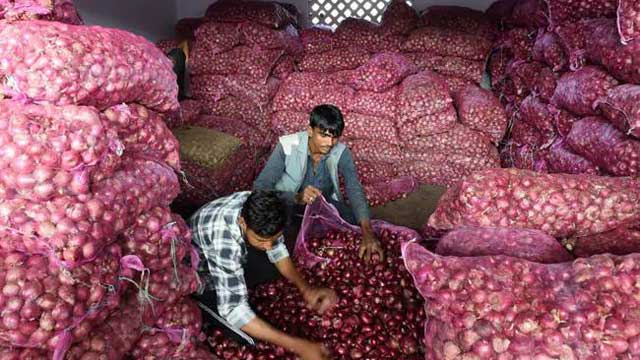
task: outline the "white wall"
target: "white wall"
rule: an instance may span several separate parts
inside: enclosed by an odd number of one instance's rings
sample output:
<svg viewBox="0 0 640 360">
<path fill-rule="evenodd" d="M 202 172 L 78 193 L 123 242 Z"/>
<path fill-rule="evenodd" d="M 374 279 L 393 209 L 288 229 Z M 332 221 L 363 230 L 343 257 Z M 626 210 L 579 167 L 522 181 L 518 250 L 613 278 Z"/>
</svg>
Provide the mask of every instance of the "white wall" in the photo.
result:
<svg viewBox="0 0 640 360">
<path fill-rule="evenodd" d="M 494 0 L 413 0 L 414 7 L 419 11 L 434 5 L 451 5 L 464 6 L 479 10 L 486 10 Z M 178 13 L 178 19 L 186 17 L 199 17 L 203 16 L 208 5 L 214 2 L 214 0 L 177 0 Z M 310 10 L 309 5 L 309 0 L 278 0 L 278 1 L 290 3 L 296 5 L 302 17 L 300 20 L 303 26 L 308 26 L 308 15 Z"/>
<path fill-rule="evenodd" d="M 174 26 L 177 20 L 177 0 L 111 0 L 107 1 L 101 0 L 74 0 L 75 4 L 83 20 L 89 25 L 98 25 L 123 29 L 143 36 L 152 41 L 156 41 L 162 39 L 174 37 Z"/>
</svg>

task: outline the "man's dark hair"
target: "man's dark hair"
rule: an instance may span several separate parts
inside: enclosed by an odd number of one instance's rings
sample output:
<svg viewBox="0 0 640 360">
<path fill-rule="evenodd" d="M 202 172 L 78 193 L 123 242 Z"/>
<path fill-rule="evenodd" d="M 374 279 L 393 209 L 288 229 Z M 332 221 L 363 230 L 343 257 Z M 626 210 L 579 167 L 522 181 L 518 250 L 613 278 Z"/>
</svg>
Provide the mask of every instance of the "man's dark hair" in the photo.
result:
<svg viewBox="0 0 640 360">
<path fill-rule="evenodd" d="M 340 137 L 344 129 L 344 121 L 343 116 L 339 108 L 333 105 L 324 104 L 315 107 L 311 112 L 310 117 L 310 126 L 313 128 L 318 128 L 323 132 L 327 133 L 334 137 Z"/>
<path fill-rule="evenodd" d="M 243 205 L 241 215 L 244 219 L 247 227 L 261 237 L 270 237 L 275 235 L 284 228 L 286 219 L 284 204 L 277 191 L 255 190 L 249 196 Z"/>
</svg>

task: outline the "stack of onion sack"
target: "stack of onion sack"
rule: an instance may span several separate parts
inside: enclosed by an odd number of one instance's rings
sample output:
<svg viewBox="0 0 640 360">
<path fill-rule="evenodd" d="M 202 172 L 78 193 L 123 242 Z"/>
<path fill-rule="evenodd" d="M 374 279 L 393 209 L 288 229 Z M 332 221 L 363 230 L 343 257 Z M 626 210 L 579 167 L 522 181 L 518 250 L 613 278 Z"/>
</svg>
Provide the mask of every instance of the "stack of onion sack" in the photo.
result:
<svg viewBox="0 0 640 360">
<path fill-rule="evenodd" d="M 441 76 L 429 71 L 424 71 L 414 75 L 407 77 L 400 86 L 397 113 L 398 128 L 402 139 L 402 157 L 398 167 L 399 174 L 416 176 L 422 183 L 445 185 L 449 186 L 475 171 L 499 166 L 498 153 L 492 142 L 499 140 L 506 124 L 504 113 L 499 103 L 490 92 L 481 89 L 473 85 L 458 92 L 454 101 L 449 94 L 449 88 Z M 458 108 L 457 114 L 454 105 Z"/>
<path fill-rule="evenodd" d="M 330 28 L 318 26 L 302 30 L 300 35 L 304 49 L 304 55 L 299 64 L 299 69 L 304 72 L 311 72 L 332 73 L 345 70 L 352 70 L 366 63 L 372 54 L 386 52 L 400 53 L 401 46 L 407 35 L 417 24 L 418 17 L 414 9 L 403 0 L 391 0 L 382 14 L 382 22 L 378 25 L 362 19 L 348 18 L 340 22 L 334 33 Z"/>
<path fill-rule="evenodd" d="M 281 135 L 307 130 L 310 119 L 309 114 L 314 107 L 321 104 L 334 104 L 340 108 L 345 118 L 345 129 L 341 140 L 352 147 L 360 179 L 372 204 L 388 202 L 414 190 L 416 181 L 398 179 L 398 174 L 391 158 L 383 159 L 389 155 L 389 151 L 398 151 L 400 143 L 395 120 L 398 84 L 409 75 L 415 72 L 415 67 L 400 55 L 386 52 L 373 56 L 367 63 L 354 70 L 346 70 L 331 74 L 305 72 L 291 74 L 283 83 L 274 99 L 272 107 L 272 126 L 275 133 Z M 377 159 L 368 158 L 366 153 L 376 153 Z"/>
<path fill-rule="evenodd" d="M 152 44 L 140 37 L 118 30 L 35 20 L 5 23 L 0 26 L 0 49 L 14 55 L 3 58 L 0 72 L 7 82 L 2 94 L 8 99 L 0 101 L 0 162 L 3 170 L 0 179 L 0 251 L 3 261 L 3 321 L 0 327 L 0 346 L 7 348 L 7 356 L 43 356 L 56 359 L 67 357 L 95 356 L 117 358 L 131 350 L 141 334 L 135 322 L 125 337 L 113 331 L 122 326 L 121 312 L 142 314 L 140 324 L 163 331 L 180 327 L 160 322 L 152 313 L 161 314 L 197 288 L 197 272 L 182 260 L 191 252 L 189 231 L 185 223 L 167 209 L 180 190 L 176 171 L 180 169 L 177 141 L 165 125 L 164 116 L 178 110 L 177 87 L 170 61 Z M 161 305 L 149 306 L 154 301 L 162 301 Z"/>
<path fill-rule="evenodd" d="M 380 222 L 374 222 L 374 228 L 387 255 L 387 260 L 367 265 L 358 256 L 359 230 L 341 220 L 334 208 L 330 209 L 326 203 L 318 201 L 308 210 L 303 223 L 303 231 L 297 243 L 296 258 L 299 268 L 312 285 L 334 288 L 338 296 L 338 303 L 325 314 L 320 315 L 306 308 L 306 304 L 294 287 L 284 280 L 259 286 L 250 293 L 250 301 L 256 311 L 274 326 L 289 333 L 324 343 L 334 359 L 420 359 L 424 357 L 420 339 L 424 320 L 423 302 L 411 282 L 410 275 L 404 270 L 399 251 L 401 242 L 419 237 L 414 231 Z M 222 358 L 259 359 L 264 358 L 295 359 L 294 355 L 271 345 L 260 343 L 254 348 L 239 345 L 223 338 L 219 331 L 215 329 L 208 340 L 216 355 Z"/>
<path fill-rule="evenodd" d="M 574 3 L 562 0 L 530 0 L 517 3 L 497 18 L 507 27 L 496 45 L 496 50 L 490 64 L 494 90 L 505 102 L 511 123 L 510 138 L 503 150 L 503 165 L 551 173 L 596 174 L 616 176 L 636 176 L 639 170 L 640 144 L 634 130 L 637 125 L 636 88 L 640 82 L 637 59 L 640 53 L 640 44 L 630 33 L 634 15 L 633 6 L 626 2 L 608 1 Z M 616 25 L 616 7 L 618 5 L 618 22 Z"/>
<path fill-rule="evenodd" d="M 382 53 L 372 57 L 367 63 L 354 70 L 345 70 L 333 74 L 313 73 L 293 73 L 283 83 L 273 101 L 272 121 L 274 129 L 279 135 L 304 130 L 308 125 L 310 111 L 317 105 L 328 103 L 340 106 L 345 116 L 345 130 L 342 139 L 353 151 L 360 179 L 372 203 L 385 203 L 413 190 L 411 177 L 423 183 L 449 185 L 476 170 L 499 166 L 498 150 L 491 142 L 499 141 L 506 128 L 506 117 L 498 100 L 489 92 L 473 86 L 464 89 L 456 97 L 457 114 L 447 85 L 439 75 L 429 71 L 416 72 L 415 68 L 402 54 Z"/>
<path fill-rule="evenodd" d="M 160 358 L 190 358 L 200 353 L 201 358 L 208 358 L 198 347 L 198 339 L 203 340 L 200 333 L 201 321 L 199 307 L 186 297 L 198 289 L 199 281 L 196 270 L 198 258 L 191 245 L 191 233 L 183 219 L 169 210 L 166 205 L 153 208 L 139 216 L 132 225 L 118 236 L 118 241 L 125 256 L 122 261 L 129 269 L 136 270 L 119 277 L 120 283 L 130 285 L 125 294 L 125 299 L 104 323 L 92 332 L 91 337 L 71 347 L 67 359 L 79 359 L 88 356 L 100 356 L 109 359 L 120 359 L 125 354 L 129 354 L 134 358 L 143 358 L 153 356 Z M 127 331 L 113 331 L 121 328 Z"/>
<path fill-rule="evenodd" d="M 267 129 L 252 127 L 238 122 L 233 119 L 210 115 L 201 115 L 193 118 L 191 126 L 185 126 L 173 129 L 173 132 L 180 142 L 181 167 L 185 176 L 182 192 L 174 204 L 188 211 L 193 210 L 207 202 L 234 192 L 251 188 L 253 182 L 261 170 L 272 147 L 275 139 Z"/>
<path fill-rule="evenodd" d="M 9 21 L 32 20 L 38 19 L 61 22 L 76 25 L 82 25 L 83 23 L 74 5 L 72 0 L 5 0 L 0 3 L 0 9 L 3 19 Z"/>
<path fill-rule="evenodd" d="M 403 245 L 403 255 L 407 269 L 413 276 L 416 286 L 425 299 L 426 322 L 424 335 L 427 358 L 442 359 L 464 358 L 495 359 L 527 358 L 606 359 L 637 358 L 640 354 L 640 318 L 635 310 L 638 306 L 637 290 L 634 286 L 640 279 L 640 259 L 637 254 L 625 256 L 601 255 L 559 264 L 542 264 L 505 256 L 461 257 L 442 257 L 431 253 L 414 242 Z"/>
<path fill-rule="evenodd" d="M 204 19 L 195 31 L 195 38 L 191 50 L 190 68 L 192 73 L 191 86 L 193 97 L 204 105 L 205 113 L 230 118 L 240 122 L 263 129 L 269 129 L 267 113 L 270 101 L 282 80 L 294 70 L 294 60 L 302 54 L 302 46 L 296 28 L 296 21 L 292 14 L 282 6 L 274 2 L 242 1 L 225 0 L 217 2 L 210 6 Z"/>
<path fill-rule="evenodd" d="M 43 354 L 50 353 L 60 360 L 72 343 L 80 341 L 91 333 L 92 328 L 100 324 L 117 307 L 126 285 L 120 281 L 120 276 L 131 276 L 133 271 L 120 264 L 121 248 L 114 244 L 109 246 L 93 261 L 69 270 L 63 267 L 54 258 L 41 255 L 28 255 L 22 252 L 3 252 L 1 259 L 0 282 L 3 288 L 2 312 L 3 316 L 0 326 L 0 346 L 7 348 L 32 348 Z"/>
<path fill-rule="evenodd" d="M 403 53 L 423 70 L 431 70 L 442 75 L 453 92 L 466 85 L 473 84 L 479 84 L 483 81 L 484 65 L 485 59 L 490 52 L 493 40 L 497 31 L 495 27 L 488 18 L 481 12 L 467 8 L 454 6 L 433 6 L 426 9 L 421 13 L 417 28 L 410 33 L 401 48 Z"/>
<path fill-rule="evenodd" d="M 617 177 L 603 177 L 591 175 L 547 174 L 515 169 L 496 169 L 476 173 L 447 191 L 440 201 L 436 210 L 429 219 L 426 228 L 447 231 L 468 226 L 495 227 L 509 229 L 531 229 L 541 231 L 559 240 L 578 257 L 602 253 L 628 254 L 640 251 L 640 243 L 637 230 L 640 223 L 640 183 L 633 178 Z M 486 241 L 495 241 L 504 235 L 497 235 Z"/>
</svg>

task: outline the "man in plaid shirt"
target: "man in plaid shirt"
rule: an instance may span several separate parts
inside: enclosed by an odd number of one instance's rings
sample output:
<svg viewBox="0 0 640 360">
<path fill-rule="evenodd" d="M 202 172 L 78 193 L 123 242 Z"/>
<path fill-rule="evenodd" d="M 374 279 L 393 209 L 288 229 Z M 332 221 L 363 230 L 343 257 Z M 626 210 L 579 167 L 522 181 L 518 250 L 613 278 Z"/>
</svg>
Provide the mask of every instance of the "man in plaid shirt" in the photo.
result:
<svg viewBox="0 0 640 360">
<path fill-rule="evenodd" d="M 193 240 L 199 250 L 201 260 L 199 272 L 205 283 L 204 291 L 196 296 L 204 311 L 203 316 L 211 323 L 222 323 L 241 337 L 245 333 L 252 337 L 280 346 L 297 354 L 304 360 L 314 360 L 329 359 L 326 351 L 320 344 L 286 334 L 276 329 L 258 317 L 252 310 L 248 302 L 247 288 L 257 285 L 257 279 L 274 268 L 297 287 L 311 308 L 323 314 L 335 301 L 336 295 L 331 289 L 313 288 L 303 279 L 291 260 L 282 235 L 286 220 L 285 207 L 278 193 L 273 191 L 256 191 L 252 192 L 239 192 L 206 204 L 191 217 L 190 222 L 193 233 Z M 248 343 L 252 343 L 251 339 L 244 336 Z"/>
</svg>

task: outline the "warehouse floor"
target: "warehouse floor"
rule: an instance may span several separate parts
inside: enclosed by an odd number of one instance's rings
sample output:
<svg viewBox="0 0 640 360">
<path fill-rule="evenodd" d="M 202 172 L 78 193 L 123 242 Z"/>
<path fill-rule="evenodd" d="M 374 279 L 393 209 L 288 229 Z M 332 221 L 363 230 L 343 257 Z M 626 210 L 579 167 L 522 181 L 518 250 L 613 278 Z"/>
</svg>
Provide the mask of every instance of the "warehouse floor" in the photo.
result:
<svg viewBox="0 0 640 360">
<path fill-rule="evenodd" d="M 445 191 L 445 187 L 429 185 L 421 185 L 418 189 L 404 198 L 379 206 L 372 208 L 372 218 L 384 220 L 394 224 L 403 226 L 419 230 L 423 226 L 427 219 L 436 208 L 438 200 Z"/>
</svg>

